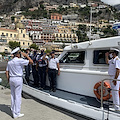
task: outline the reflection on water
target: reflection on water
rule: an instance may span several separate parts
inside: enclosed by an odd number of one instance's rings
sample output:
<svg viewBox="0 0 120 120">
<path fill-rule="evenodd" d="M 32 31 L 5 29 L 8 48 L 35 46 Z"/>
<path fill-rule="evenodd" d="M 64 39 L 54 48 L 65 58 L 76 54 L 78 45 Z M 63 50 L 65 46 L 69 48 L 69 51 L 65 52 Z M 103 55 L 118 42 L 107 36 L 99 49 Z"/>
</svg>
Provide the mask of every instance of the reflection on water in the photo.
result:
<svg viewBox="0 0 120 120">
<path fill-rule="evenodd" d="M 1 81 L 0 85 L 5 86 L 7 85 L 7 88 L 10 88 L 9 84 L 7 84 L 8 82 L 6 77 L 5 72 L 0 72 L 0 78 L 2 79 L 2 83 Z"/>
</svg>

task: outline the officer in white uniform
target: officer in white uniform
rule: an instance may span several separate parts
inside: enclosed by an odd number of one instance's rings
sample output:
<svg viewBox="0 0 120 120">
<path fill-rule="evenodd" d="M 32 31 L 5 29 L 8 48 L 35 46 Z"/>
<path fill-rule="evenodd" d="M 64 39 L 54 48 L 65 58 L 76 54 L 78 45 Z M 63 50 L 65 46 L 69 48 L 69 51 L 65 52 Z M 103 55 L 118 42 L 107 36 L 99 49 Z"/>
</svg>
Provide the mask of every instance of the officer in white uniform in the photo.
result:
<svg viewBox="0 0 120 120">
<path fill-rule="evenodd" d="M 11 54 L 15 55 L 14 56 L 14 58 L 10 61 L 8 63 L 6 70 L 6 74 L 8 81 L 10 85 L 11 91 L 11 109 L 13 116 L 13 118 L 16 118 L 24 116 L 25 115 L 20 113 L 21 105 L 21 96 L 23 79 L 22 78 L 23 74 L 23 70 L 24 66 L 30 64 L 28 63 L 32 64 L 33 62 L 29 56 L 26 55 L 28 54 L 21 52 L 19 47 L 18 47 L 12 51 Z M 21 56 L 21 54 L 28 59 L 29 60 L 27 60 L 20 58 Z"/>
<path fill-rule="evenodd" d="M 48 61 L 48 75 L 50 83 L 50 91 L 56 92 L 56 85 L 57 87 L 56 80 L 56 70 L 58 67 L 58 75 L 60 75 L 60 71 L 59 62 L 58 58 L 55 58 L 55 52 L 53 52 L 55 51 L 51 52 L 51 57 Z"/>
<path fill-rule="evenodd" d="M 111 79 L 120 79 L 120 73 L 119 75 L 120 65 L 120 59 L 118 57 L 119 50 L 115 48 L 111 48 L 109 53 L 106 53 L 106 63 L 110 65 L 109 66 L 108 73 Z M 120 84 L 120 81 L 116 81 L 112 80 L 114 81 L 111 80 L 110 83 L 112 91 L 112 95 L 113 99 L 114 108 L 116 111 L 120 110 L 119 105 L 120 105 L 119 100 L 119 92 L 118 92 Z M 109 61 L 109 57 L 108 57 L 109 55 L 111 59 Z"/>
</svg>

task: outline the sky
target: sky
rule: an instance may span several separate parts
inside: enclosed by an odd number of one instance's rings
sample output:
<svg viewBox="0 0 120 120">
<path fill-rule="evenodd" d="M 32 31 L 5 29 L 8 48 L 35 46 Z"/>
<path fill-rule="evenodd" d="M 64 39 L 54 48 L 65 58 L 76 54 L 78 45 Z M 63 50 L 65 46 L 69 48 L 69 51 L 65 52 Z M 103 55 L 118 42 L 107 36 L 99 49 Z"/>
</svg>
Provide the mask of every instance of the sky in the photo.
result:
<svg viewBox="0 0 120 120">
<path fill-rule="evenodd" d="M 120 4 L 120 0 L 100 0 L 103 2 L 110 5 L 115 5 Z"/>
</svg>

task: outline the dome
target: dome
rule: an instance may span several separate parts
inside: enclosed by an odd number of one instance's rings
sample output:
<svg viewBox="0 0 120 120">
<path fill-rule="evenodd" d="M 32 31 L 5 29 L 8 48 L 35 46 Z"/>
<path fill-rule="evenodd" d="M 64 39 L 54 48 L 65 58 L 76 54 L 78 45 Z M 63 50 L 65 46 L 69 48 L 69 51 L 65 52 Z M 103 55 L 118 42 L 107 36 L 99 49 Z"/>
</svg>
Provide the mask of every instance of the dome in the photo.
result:
<svg viewBox="0 0 120 120">
<path fill-rule="evenodd" d="M 17 28 L 24 29 L 25 27 L 22 23 L 18 23 L 14 26 Z"/>
</svg>

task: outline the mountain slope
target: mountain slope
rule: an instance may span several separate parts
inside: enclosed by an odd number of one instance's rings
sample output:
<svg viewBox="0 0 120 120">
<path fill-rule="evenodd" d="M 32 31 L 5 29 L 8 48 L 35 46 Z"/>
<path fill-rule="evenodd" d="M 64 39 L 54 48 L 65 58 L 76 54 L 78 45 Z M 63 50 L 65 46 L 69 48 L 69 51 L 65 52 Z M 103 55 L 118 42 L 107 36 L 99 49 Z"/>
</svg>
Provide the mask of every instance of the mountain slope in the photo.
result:
<svg viewBox="0 0 120 120">
<path fill-rule="evenodd" d="M 90 0 L 0 0 L 0 13 L 6 13 L 13 12 L 21 10 L 21 8 L 24 8 L 22 7 L 27 8 L 35 6 L 39 6 L 37 5 L 41 2 L 47 2 L 51 4 L 51 5 L 56 4 L 60 5 L 61 4 L 69 4 L 70 2 L 79 3 L 86 3 L 92 1 Z M 94 1 L 100 2 L 100 0 L 91 0 Z"/>
<path fill-rule="evenodd" d="M 115 5 L 115 8 L 118 10 L 120 10 L 120 3 L 119 5 Z"/>
</svg>

